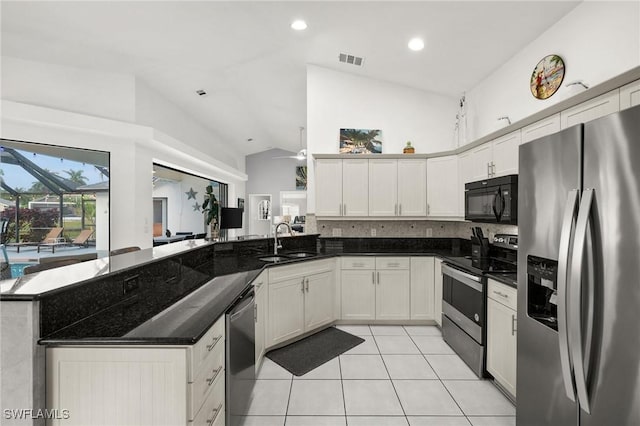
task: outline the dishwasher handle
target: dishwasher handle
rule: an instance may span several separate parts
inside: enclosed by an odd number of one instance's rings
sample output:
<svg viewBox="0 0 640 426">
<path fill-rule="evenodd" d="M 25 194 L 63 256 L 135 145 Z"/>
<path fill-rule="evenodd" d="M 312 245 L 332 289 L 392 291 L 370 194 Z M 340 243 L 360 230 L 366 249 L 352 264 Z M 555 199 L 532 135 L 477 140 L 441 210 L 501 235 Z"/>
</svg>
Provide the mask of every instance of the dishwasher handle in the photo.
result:
<svg viewBox="0 0 640 426">
<path fill-rule="evenodd" d="M 243 296 L 228 312 L 229 318 L 232 321 L 239 316 L 248 309 L 253 309 L 254 301 L 255 297 L 253 291 L 250 291 Z"/>
</svg>

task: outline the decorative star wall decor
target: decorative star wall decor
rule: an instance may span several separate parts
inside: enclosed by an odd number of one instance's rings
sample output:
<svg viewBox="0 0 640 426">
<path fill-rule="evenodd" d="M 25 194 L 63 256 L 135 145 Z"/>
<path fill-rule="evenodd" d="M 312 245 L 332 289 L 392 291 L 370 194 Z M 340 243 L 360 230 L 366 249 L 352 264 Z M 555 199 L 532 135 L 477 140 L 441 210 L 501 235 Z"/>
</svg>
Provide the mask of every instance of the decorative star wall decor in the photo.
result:
<svg viewBox="0 0 640 426">
<path fill-rule="evenodd" d="M 200 211 L 201 206 L 197 201 L 193 206 L 193 211 Z"/>
<path fill-rule="evenodd" d="M 192 186 L 189 191 L 185 192 L 186 196 L 187 194 L 188 199 L 196 199 L 196 195 L 198 192 L 193 190 Z"/>
</svg>

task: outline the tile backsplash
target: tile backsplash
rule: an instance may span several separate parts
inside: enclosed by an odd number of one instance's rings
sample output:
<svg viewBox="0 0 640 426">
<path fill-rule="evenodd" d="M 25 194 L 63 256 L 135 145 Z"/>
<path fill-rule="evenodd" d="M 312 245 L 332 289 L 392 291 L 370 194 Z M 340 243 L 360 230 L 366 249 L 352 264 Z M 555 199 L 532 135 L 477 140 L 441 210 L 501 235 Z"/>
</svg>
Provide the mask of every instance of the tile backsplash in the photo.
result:
<svg viewBox="0 0 640 426">
<path fill-rule="evenodd" d="M 518 226 L 478 223 L 459 221 L 404 220 L 316 220 L 314 216 L 307 215 L 306 233 L 317 233 L 324 237 L 397 237 L 429 237 L 440 238 L 444 237 L 469 239 L 471 235 L 471 227 L 476 226 L 481 227 L 485 235 L 490 239 L 497 233 L 518 234 Z"/>
</svg>

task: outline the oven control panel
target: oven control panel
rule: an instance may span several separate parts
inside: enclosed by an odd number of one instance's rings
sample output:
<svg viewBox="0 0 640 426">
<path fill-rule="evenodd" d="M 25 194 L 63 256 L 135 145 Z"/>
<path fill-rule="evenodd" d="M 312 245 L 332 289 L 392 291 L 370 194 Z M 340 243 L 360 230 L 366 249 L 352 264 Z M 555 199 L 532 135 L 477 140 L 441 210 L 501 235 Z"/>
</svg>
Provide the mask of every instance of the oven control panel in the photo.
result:
<svg viewBox="0 0 640 426">
<path fill-rule="evenodd" d="M 517 250 L 518 246 L 518 235 L 508 234 L 496 234 L 493 238 L 493 245 L 504 248 L 515 250 Z"/>
</svg>

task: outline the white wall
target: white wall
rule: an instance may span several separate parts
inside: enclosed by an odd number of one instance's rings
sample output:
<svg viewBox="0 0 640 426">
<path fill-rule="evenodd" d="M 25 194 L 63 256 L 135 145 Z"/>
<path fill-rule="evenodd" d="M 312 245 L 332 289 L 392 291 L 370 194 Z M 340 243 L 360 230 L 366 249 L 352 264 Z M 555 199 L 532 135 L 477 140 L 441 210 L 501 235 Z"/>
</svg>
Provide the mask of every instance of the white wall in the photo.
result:
<svg viewBox="0 0 640 426">
<path fill-rule="evenodd" d="M 567 83 L 581 79 L 591 87 L 640 65 L 640 2 L 586 1 L 578 6 L 478 85 L 467 92 L 468 124 L 468 143 L 502 127 L 496 118 L 507 115 L 515 122 L 574 95 L 577 88 L 571 89 L 563 86 Z M 548 54 L 559 54 L 565 62 L 566 72 L 562 87 L 548 100 L 539 100 L 533 97 L 529 88 L 530 75 L 538 61 Z M 544 1 L 539 5 L 544 8 Z"/>
<path fill-rule="evenodd" d="M 454 123 L 457 106 L 457 99 L 382 81 L 343 73 L 312 65 L 307 65 L 307 148 L 309 153 L 337 153 L 339 149 L 339 128 L 349 128 L 382 129 L 383 153 L 401 153 L 407 141 L 411 141 L 417 153 L 426 153 L 450 150 L 454 148 L 453 139 Z M 308 161 L 308 205 L 310 214 L 315 212 L 314 170 L 311 156 Z"/>
<path fill-rule="evenodd" d="M 97 71 L 44 63 L 3 56 L 1 74 L 2 99 L 73 112 L 131 122 L 135 121 L 135 78 L 131 75 Z"/>
<path fill-rule="evenodd" d="M 227 164 L 236 169 L 244 168 L 244 156 L 238 154 L 229 149 L 227 144 L 213 131 L 206 128 L 187 114 L 177 106 L 166 99 L 152 89 L 137 77 L 135 83 L 135 119 L 136 123 L 146 126 L 152 127 L 177 139 L 186 142 L 192 147 L 202 152 L 215 152 L 216 159 Z"/>
</svg>

